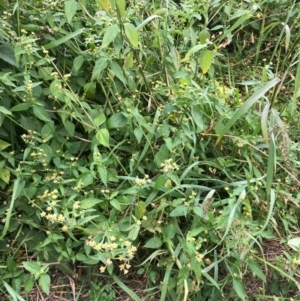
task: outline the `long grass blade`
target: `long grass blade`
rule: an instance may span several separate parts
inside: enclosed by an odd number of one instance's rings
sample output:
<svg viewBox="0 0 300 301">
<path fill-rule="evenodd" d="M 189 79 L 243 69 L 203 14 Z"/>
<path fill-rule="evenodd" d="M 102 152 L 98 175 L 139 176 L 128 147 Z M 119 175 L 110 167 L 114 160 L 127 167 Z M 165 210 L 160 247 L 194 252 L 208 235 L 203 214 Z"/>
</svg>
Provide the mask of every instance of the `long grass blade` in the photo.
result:
<svg viewBox="0 0 300 301">
<path fill-rule="evenodd" d="M 249 109 L 268 91 L 281 81 L 280 80 L 279 78 L 274 78 L 274 79 L 270 81 L 264 86 L 255 93 L 249 98 L 248 98 L 242 106 L 236 111 L 232 117 L 228 122 L 222 129 L 215 144 L 216 145 L 219 143 L 225 133 L 233 126 L 236 121 L 246 114 Z"/>
</svg>

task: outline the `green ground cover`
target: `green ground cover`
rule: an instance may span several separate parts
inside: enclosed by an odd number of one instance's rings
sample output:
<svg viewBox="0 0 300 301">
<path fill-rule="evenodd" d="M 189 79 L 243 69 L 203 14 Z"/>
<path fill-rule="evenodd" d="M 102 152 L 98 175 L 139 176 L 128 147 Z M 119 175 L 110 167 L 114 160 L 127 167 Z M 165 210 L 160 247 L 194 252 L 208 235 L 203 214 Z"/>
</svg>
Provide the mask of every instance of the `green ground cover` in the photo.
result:
<svg viewBox="0 0 300 301">
<path fill-rule="evenodd" d="M 120 300 L 223 301 L 244 300 L 300 300 L 299 171 L 299 116 L 298 103 L 300 83 L 299 42 L 300 3 L 293 1 L 185 0 L 181 1 L 89 0 L 46 1 L 0 0 L 0 300 L 78 300 L 105 301 Z"/>
</svg>

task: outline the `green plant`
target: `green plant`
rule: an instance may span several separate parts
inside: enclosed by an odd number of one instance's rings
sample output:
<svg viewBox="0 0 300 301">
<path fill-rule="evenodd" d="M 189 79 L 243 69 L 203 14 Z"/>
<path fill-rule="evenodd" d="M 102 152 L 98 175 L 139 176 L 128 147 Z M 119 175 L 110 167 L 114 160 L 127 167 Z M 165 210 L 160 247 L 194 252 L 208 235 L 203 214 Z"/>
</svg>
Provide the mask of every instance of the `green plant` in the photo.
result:
<svg viewBox="0 0 300 301">
<path fill-rule="evenodd" d="M 71 275 L 70 267 L 87 266 L 82 272 L 88 281 L 103 283 L 107 279 L 135 300 L 142 300 L 143 292 L 133 289 L 129 280 L 141 275 L 147 279 L 145 290 L 162 300 L 247 300 L 248 296 L 270 298 L 273 294 L 280 298 L 295 297 L 299 283 L 295 271 L 299 256 L 287 247 L 297 226 L 298 143 L 288 132 L 288 125 L 297 126 L 287 118 L 297 117 L 298 67 L 292 101 L 287 105 L 280 103 L 282 85 L 290 85 L 287 74 L 295 71 L 298 57 L 297 43 L 292 40 L 297 14 L 291 9 L 284 16 L 273 14 L 273 3 L 265 0 L 258 4 L 214 1 L 184 1 L 178 4 L 171 1 L 97 1 L 69 0 L 64 2 L 46 1 L 22 1 L 6 4 L 6 10 L 1 11 L 0 82 L 2 89 L 0 112 L 0 185 L 3 202 L 0 206 L 1 224 L 1 289 L 16 300 L 29 293 L 37 282 L 45 295 L 51 292 L 51 274 L 55 266 Z M 115 299 L 114 288 L 98 286 L 89 291 L 91 300 Z M 269 261 L 266 244 L 272 239 L 281 240 L 284 249 L 275 260 Z M 284 20 L 293 20 L 294 25 L 277 31 L 279 39 L 269 42 L 268 38 Z M 234 68 L 233 61 L 241 60 L 240 53 L 252 59 L 247 64 L 247 70 Z M 268 42 L 272 60 L 260 66 L 265 57 L 262 49 Z M 257 278 L 262 289 L 251 292 L 248 285 Z M 281 288 L 272 287 L 269 279 L 285 279 Z M 255 46 L 245 41 L 251 36 L 259 42 Z M 280 62 L 283 44 L 288 55 Z M 278 11 L 288 5 L 284 2 L 278 1 Z M 278 59 L 277 66 L 271 64 L 276 55 Z M 299 13 L 297 4 L 293 2 L 292 7 Z"/>
</svg>

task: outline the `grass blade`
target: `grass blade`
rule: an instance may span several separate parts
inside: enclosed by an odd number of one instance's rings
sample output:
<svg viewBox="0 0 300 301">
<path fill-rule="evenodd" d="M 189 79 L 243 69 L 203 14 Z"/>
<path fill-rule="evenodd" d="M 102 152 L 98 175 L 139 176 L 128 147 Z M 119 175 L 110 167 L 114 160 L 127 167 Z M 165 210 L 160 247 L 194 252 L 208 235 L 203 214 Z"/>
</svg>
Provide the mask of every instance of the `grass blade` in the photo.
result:
<svg viewBox="0 0 300 301">
<path fill-rule="evenodd" d="M 262 113 L 261 120 L 261 128 L 263 137 L 267 145 L 269 145 L 268 127 L 268 115 L 271 104 L 267 104 L 264 108 Z"/>
<path fill-rule="evenodd" d="M 274 78 L 274 79 L 270 81 L 264 86 L 255 93 L 249 98 L 248 98 L 242 106 L 236 111 L 232 117 L 228 122 L 222 129 L 215 144 L 216 145 L 218 144 L 225 133 L 232 127 L 234 123 L 244 115 L 245 115 L 250 108 L 268 91 L 281 81 L 280 80 L 279 78 Z"/>
<path fill-rule="evenodd" d="M 117 285 L 124 291 L 135 301 L 142 301 L 142 299 L 140 299 L 136 293 L 135 293 L 119 279 L 117 276 L 113 274 L 112 277 Z"/>
<path fill-rule="evenodd" d="M 80 29 L 67 35 L 57 40 L 51 42 L 45 45 L 44 48 L 47 50 L 54 48 L 64 43 L 78 35 L 82 33 L 83 31 L 83 29 Z"/>
</svg>

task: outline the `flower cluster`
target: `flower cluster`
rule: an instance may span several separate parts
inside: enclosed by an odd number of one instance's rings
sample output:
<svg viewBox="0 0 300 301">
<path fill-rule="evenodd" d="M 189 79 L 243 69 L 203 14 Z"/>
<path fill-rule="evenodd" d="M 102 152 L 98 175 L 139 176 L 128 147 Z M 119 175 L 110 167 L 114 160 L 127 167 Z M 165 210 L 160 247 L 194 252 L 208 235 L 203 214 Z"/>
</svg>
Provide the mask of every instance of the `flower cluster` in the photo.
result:
<svg viewBox="0 0 300 301">
<path fill-rule="evenodd" d="M 151 179 L 149 179 L 149 175 L 144 175 L 146 176 L 142 179 L 141 179 L 137 177 L 135 181 L 136 185 L 138 186 L 142 186 L 148 183 L 151 183 Z"/>
<path fill-rule="evenodd" d="M 160 166 L 163 170 L 163 172 L 167 173 L 167 172 L 175 170 L 179 170 L 179 167 L 175 161 L 174 163 L 172 158 L 168 158 L 170 159 L 165 160 L 163 164 L 162 162 Z"/>
</svg>

